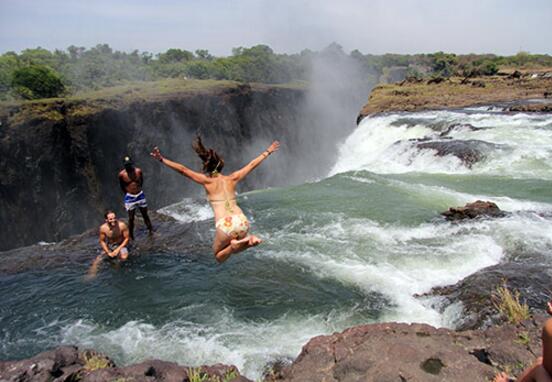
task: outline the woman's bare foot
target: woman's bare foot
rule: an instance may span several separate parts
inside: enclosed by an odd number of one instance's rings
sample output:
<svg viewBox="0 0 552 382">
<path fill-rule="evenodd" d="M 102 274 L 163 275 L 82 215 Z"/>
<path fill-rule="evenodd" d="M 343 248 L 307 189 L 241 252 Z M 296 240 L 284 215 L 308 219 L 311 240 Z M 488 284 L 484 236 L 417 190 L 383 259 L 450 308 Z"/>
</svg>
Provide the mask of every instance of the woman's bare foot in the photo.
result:
<svg viewBox="0 0 552 382">
<path fill-rule="evenodd" d="M 249 243 L 249 236 L 247 236 L 243 238 L 238 240 L 239 239 L 233 239 L 230 241 L 230 245 L 233 250 L 237 250 L 242 249 L 245 243 Z"/>
<path fill-rule="evenodd" d="M 239 240 L 235 239 L 234 239 L 230 241 L 230 245 L 233 251 L 240 251 L 250 247 L 256 246 L 262 242 L 262 240 L 256 236 L 252 235 L 249 235 Z"/>
<path fill-rule="evenodd" d="M 249 246 L 255 246 L 263 242 L 262 241 L 260 238 L 259 238 L 253 235 L 250 235 L 249 238 Z"/>
</svg>

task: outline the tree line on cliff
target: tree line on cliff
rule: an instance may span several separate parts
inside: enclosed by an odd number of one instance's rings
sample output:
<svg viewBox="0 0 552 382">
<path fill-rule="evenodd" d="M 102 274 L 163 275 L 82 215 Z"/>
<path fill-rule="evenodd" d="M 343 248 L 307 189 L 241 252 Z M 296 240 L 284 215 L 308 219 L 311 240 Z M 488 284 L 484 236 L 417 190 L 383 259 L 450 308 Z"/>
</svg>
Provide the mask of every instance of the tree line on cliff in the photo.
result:
<svg viewBox="0 0 552 382">
<path fill-rule="evenodd" d="M 268 45 L 258 45 L 248 48 L 240 47 L 232 49 L 232 55 L 227 57 L 215 57 L 206 50 L 199 49 L 193 52 L 175 47 L 156 55 L 136 50 L 129 53 L 114 50 L 107 44 L 100 44 L 89 49 L 82 47 L 71 46 L 64 50 L 50 51 L 42 48 L 26 49 L 19 53 L 7 52 L 0 56 L 0 100 L 49 98 L 62 96 L 85 90 L 114 86 L 130 81 L 148 81 L 172 78 L 230 80 L 242 82 L 256 82 L 274 84 L 309 80 L 309 69 L 315 59 L 322 57 L 327 59 L 347 57 L 357 63 L 366 77 L 377 82 L 393 82 L 399 77 L 411 76 L 421 78 L 426 77 L 459 75 L 468 76 L 497 74 L 499 66 L 519 67 L 530 66 L 552 67 L 552 55 L 533 55 L 521 52 L 514 56 L 507 57 L 492 55 L 458 55 L 440 52 L 428 54 L 402 55 L 398 54 L 366 55 L 357 50 L 346 54 L 339 44 L 333 43 L 321 51 L 304 50 L 296 54 L 277 54 Z"/>
</svg>

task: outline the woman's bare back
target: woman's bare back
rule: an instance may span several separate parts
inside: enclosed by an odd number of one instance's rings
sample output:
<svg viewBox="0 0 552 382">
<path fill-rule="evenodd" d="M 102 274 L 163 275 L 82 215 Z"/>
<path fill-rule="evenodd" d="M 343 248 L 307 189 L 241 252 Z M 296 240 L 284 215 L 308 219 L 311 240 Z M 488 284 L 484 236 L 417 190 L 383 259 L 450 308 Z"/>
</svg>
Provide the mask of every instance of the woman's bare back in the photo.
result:
<svg viewBox="0 0 552 382">
<path fill-rule="evenodd" d="M 204 184 L 208 199 L 213 209 L 216 221 L 224 217 L 243 213 L 237 203 L 236 188 L 237 183 L 229 176 L 219 174 L 215 177 L 211 177 L 210 181 Z"/>
</svg>

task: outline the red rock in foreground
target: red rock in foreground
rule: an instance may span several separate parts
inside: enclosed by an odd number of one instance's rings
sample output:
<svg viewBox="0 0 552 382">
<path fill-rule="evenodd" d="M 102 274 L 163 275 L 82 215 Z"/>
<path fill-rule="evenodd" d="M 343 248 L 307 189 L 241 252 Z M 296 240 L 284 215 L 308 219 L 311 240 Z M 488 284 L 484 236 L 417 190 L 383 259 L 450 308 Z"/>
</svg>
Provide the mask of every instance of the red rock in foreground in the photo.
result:
<svg viewBox="0 0 552 382">
<path fill-rule="evenodd" d="M 445 381 L 450 382 L 489 381 L 500 368 L 518 373 L 526 365 L 530 364 L 536 357 L 531 353 L 540 354 L 539 334 L 544 319 L 540 318 L 535 321 L 527 321 L 517 326 L 507 325 L 491 328 L 485 331 L 472 331 L 458 332 L 446 329 L 439 329 L 423 324 L 410 324 L 388 323 L 365 325 L 354 327 L 333 335 L 315 337 L 308 342 L 292 365 L 267 380 L 273 381 L 300 382 L 338 382 L 361 381 L 365 382 L 408 381 Z"/>
<path fill-rule="evenodd" d="M 172 382 L 189 382 L 199 380 L 206 382 L 252 382 L 241 375 L 236 367 L 219 364 L 194 368 L 185 367 L 172 362 L 156 360 L 149 360 L 125 367 L 118 367 L 106 356 L 91 350 L 80 351 L 76 346 L 65 346 L 41 353 L 32 358 L 18 361 L 0 361 L 0 381 L 10 381 L 25 382 L 29 381 L 60 382 L 102 382 L 106 381 L 131 382 L 159 381 Z M 193 379 L 189 373 L 197 373 L 197 378 Z"/>
</svg>

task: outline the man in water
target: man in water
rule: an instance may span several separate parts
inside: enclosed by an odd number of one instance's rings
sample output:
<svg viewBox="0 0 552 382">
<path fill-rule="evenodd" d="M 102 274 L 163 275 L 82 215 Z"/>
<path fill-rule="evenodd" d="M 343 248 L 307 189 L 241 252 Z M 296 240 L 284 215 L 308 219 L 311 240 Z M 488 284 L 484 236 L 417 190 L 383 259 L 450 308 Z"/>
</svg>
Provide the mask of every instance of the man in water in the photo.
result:
<svg viewBox="0 0 552 382">
<path fill-rule="evenodd" d="M 134 240 L 134 221 L 136 208 L 139 208 L 150 234 L 153 233 L 152 225 L 148 215 L 146 198 L 142 190 L 143 180 L 143 175 L 141 169 L 134 166 L 133 162 L 129 156 L 125 156 L 123 160 L 124 169 L 121 170 L 118 175 L 121 189 L 125 193 L 124 200 L 125 207 L 128 212 L 130 238 Z"/>
<path fill-rule="evenodd" d="M 92 265 L 88 273 L 90 278 L 94 277 L 97 273 L 97 269 L 106 254 L 108 259 L 114 259 L 119 258 L 120 261 L 125 261 L 128 257 L 128 251 L 127 246 L 129 242 L 129 230 L 127 226 L 124 222 L 117 220 L 116 214 L 113 211 L 109 210 L 105 212 L 105 223 L 100 226 L 99 235 L 99 243 L 104 253 L 97 256 Z"/>
</svg>

